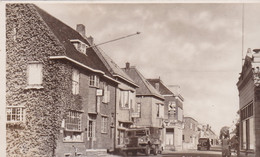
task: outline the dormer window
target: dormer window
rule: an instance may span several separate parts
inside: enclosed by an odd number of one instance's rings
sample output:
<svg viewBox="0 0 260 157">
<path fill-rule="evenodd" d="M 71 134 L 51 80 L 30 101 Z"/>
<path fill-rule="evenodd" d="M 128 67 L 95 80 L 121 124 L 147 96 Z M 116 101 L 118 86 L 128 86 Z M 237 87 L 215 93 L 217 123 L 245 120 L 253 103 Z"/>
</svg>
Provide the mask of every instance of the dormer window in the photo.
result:
<svg viewBox="0 0 260 157">
<path fill-rule="evenodd" d="M 74 40 L 70 40 L 71 42 L 78 51 L 84 54 L 86 54 L 86 49 L 88 46 L 88 45 L 81 41 L 77 39 L 72 39 Z"/>
</svg>

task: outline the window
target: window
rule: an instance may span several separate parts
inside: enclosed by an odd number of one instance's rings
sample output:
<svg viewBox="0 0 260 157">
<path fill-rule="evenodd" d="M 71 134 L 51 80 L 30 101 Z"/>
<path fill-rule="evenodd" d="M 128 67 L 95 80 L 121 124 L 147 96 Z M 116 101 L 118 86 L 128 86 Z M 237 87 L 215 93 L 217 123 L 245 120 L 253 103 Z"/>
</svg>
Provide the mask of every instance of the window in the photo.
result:
<svg viewBox="0 0 260 157">
<path fill-rule="evenodd" d="M 104 86 L 103 90 L 104 92 L 103 101 L 101 102 L 105 103 L 108 103 L 110 100 L 110 91 L 108 90 L 108 86 L 106 82 L 104 82 Z"/>
<path fill-rule="evenodd" d="M 65 141 L 81 141 L 83 140 L 82 133 L 81 123 L 82 123 L 81 119 L 82 113 L 77 111 L 69 111 L 66 117 L 65 122 L 64 140 Z"/>
<path fill-rule="evenodd" d="M 157 112 L 157 118 L 163 118 L 164 116 L 164 108 L 163 104 L 156 104 Z"/>
<path fill-rule="evenodd" d="M 107 133 L 108 119 L 108 117 L 102 116 L 101 129 L 101 133 Z"/>
<path fill-rule="evenodd" d="M 183 111 L 179 106 L 177 109 L 177 117 L 179 121 L 183 121 Z"/>
<path fill-rule="evenodd" d="M 15 123 L 18 122 L 24 122 L 25 120 L 25 107 L 17 106 L 9 106 L 6 108 L 7 122 Z"/>
<path fill-rule="evenodd" d="M 190 128 L 192 131 L 193 127 L 193 124 L 191 122 L 190 124 Z"/>
<path fill-rule="evenodd" d="M 89 85 L 95 87 L 99 88 L 97 87 L 99 87 L 99 83 L 100 81 L 99 76 L 95 75 L 91 75 L 90 77 L 90 81 Z"/>
<path fill-rule="evenodd" d="M 79 94 L 79 71 L 75 69 L 73 69 L 72 74 L 72 92 L 74 95 Z"/>
<path fill-rule="evenodd" d="M 123 108 L 130 109 L 130 96 L 129 95 L 130 91 L 120 91 L 120 106 Z"/>
<path fill-rule="evenodd" d="M 41 86 L 42 84 L 42 63 L 36 62 L 30 62 L 28 65 L 28 84 L 30 87 L 34 87 Z"/>
<path fill-rule="evenodd" d="M 78 51 L 84 54 L 86 54 L 86 48 L 88 47 L 87 44 L 86 44 L 83 42 L 77 39 L 73 39 L 72 41 L 71 39 L 71 42 Z"/>
<path fill-rule="evenodd" d="M 139 118 L 141 115 L 141 103 L 137 103 L 137 113 L 139 113 Z"/>
</svg>

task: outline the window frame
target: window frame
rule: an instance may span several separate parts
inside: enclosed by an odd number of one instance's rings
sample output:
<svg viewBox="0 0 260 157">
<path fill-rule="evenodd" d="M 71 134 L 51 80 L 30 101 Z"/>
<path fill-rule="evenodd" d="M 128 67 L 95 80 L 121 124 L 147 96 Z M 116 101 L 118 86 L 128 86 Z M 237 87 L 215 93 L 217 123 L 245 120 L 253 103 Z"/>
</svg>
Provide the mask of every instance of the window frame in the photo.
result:
<svg viewBox="0 0 260 157">
<path fill-rule="evenodd" d="M 26 121 L 26 110 L 25 106 L 7 106 L 6 109 L 6 122 L 9 123 L 25 123 Z M 16 113 L 17 114 L 13 114 L 13 109 L 19 109 L 21 110 L 20 113 L 17 113 L 17 110 Z M 8 120 L 8 115 L 9 117 L 8 110 L 9 109 L 11 109 L 10 120 Z M 12 118 L 13 116 L 17 117 L 18 115 L 19 119 L 20 120 L 12 120 Z"/>
<path fill-rule="evenodd" d="M 100 77 L 98 75 L 94 74 L 92 75 L 90 75 L 89 80 L 89 86 L 92 87 L 99 88 L 100 86 Z"/>
<path fill-rule="evenodd" d="M 80 74 L 79 70 L 78 70 L 74 68 L 73 67 L 72 74 L 72 93 L 75 95 L 79 94 L 79 90 L 80 78 Z"/>
<path fill-rule="evenodd" d="M 108 116 L 102 115 L 101 118 L 101 133 L 108 133 Z"/>
<path fill-rule="evenodd" d="M 27 64 L 27 87 L 25 88 L 34 88 L 39 89 L 43 88 L 42 83 L 43 85 L 43 63 L 39 61 L 29 61 Z M 34 65 L 40 65 L 40 71 L 37 72 L 39 73 L 34 73 L 36 72 L 31 70 L 33 70 L 31 66 L 33 66 Z M 37 77 L 39 77 L 39 80 L 36 81 L 32 79 L 35 78 L 35 76 L 36 75 L 38 75 L 40 76 L 36 76 Z M 35 81 L 36 83 L 33 82 Z"/>
<path fill-rule="evenodd" d="M 64 129 L 63 142 L 83 142 L 83 134 L 82 125 L 83 121 L 82 120 L 82 116 L 83 112 L 81 111 L 73 110 L 69 110 L 67 113 L 66 118 L 64 124 Z M 77 125 L 78 129 L 72 129 L 68 128 L 68 124 L 72 125 Z M 70 122 L 68 123 L 68 118 L 70 118 Z M 73 123 L 76 122 L 77 122 L 77 124 Z M 72 139 L 75 138 L 75 137 L 78 139 Z M 69 137 L 70 135 L 70 138 L 66 138 Z M 78 136 L 80 137 L 76 137 L 77 136 Z M 67 135 L 69 136 L 66 136 Z"/>
</svg>

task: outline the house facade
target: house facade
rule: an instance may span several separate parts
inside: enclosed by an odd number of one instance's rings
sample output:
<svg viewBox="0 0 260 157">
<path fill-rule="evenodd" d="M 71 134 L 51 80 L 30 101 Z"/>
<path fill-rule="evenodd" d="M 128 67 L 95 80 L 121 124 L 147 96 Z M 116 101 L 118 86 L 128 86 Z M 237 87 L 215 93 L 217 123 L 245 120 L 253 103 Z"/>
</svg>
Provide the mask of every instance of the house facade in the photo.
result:
<svg viewBox="0 0 260 157">
<path fill-rule="evenodd" d="M 6 4 L 6 116 L 6 134 L 7 156 L 48 156 L 67 157 L 79 154 L 86 154 L 86 150 L 96 149 L 105 150 L 110 149 L 115 146 L 115 129 L 116 97 L 117 87 L 119 83 L 111 74 L 98 56 L 92 48 L 86 48 L 91 45 L 89 40 L 76 31 L 36 6 L 31 4 L 20 4 Z"/>
<path fill-rule="evenodd" d="M 184 149 L 197 149 L 198 140 L 199 138 L 198 123 L 194 118 L 190 117 L 184 117 L 184 121 L 183 138 L 183 145 Z"/>
<path fill-rule="evenodd" d="M 115 132 L 115 147 L 116 149 L 124 146 L 124 141 L 125 133 L 126 129 L 127 129 L 134 125 L 134 122 L 132 116 L 140 115 L 136 107 L 136 90 L 139 86 L 119 67 L 102 49 L 98 48 L 97 48 L 95 49 L 99 57 L 107 68 L 108 68 L 110 72 L 113 76 L 119 83 L 119 84 L 116 90 L 116 100 L 115 125 L 116 129 Z"/>
<path fill-rule="evenodd" d="M 153 87 L 165 98 L 164 103 L 164 128 L 163 133 L 165 138 L 163 142 L 163 148 L 167 150 L 182 150 L 183 146 L 182 136 L 183 132 L 183 102 L 184 100 L 180 94 L 175 90 L 177 86 L 174 86 L 174 90 L 172 91 L 165 85 L 164 84 L 160 78 L 158 79 L 148 79 L 148 80 Z"/>
<path fill-rule="evenodd" d="M 259 84 L 260 80 L 259 78 L 260 56 L 259 49 L 254 49 L 253 54 L 249 48 L 242 68 L 242 72 L 240 74 L 239 79 L 237 83 L 237 87 L 239 92 L 239 109 L 240 121 L 239 130 L 240 152 L 240 156 L 251 156 L 255 157 L 260 156 L 260 131 L 259 133 L 260 127 L 260 106 L 259 108 L 260 101 L 259 97 L 260 93 L 260 89 Z"/>
<path fill-rule="evenodd" d="M 132 114 L 132 118 L 134 122 L 134 126 L 132 127 L 151 127 L 160 129 L 160 133 L 162 144 L 164 140 L 163 131 L 164 107 L 164 97 L 149 83 L 146 79 L 135 67 L 131 66 L 130 67 L 130 63 L 127 63 L 125 68 L 122 68 L 135 83 L 140 87 L 136 89 L 136 102 L 134 108 L 133 106 L 134 112 L 134 114 Z"/>
</svg>

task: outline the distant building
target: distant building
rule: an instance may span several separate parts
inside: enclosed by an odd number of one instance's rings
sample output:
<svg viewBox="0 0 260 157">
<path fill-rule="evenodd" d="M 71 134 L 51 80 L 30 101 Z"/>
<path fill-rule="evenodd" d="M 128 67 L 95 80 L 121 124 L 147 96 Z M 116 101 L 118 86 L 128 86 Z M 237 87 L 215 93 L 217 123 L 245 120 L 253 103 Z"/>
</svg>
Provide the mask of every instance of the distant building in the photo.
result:
<svg viewBox="0 0 260 157">
<path fill-rule="evenodd" d="M 164 149 L 177 150 L 182 150 L 182 144 L 183 116 L 183 103 L 184 99 L 183 98 L 179 93 L 179 87 L 177 86 L 173 89 L 171 86 L 171 90 L 165 85 L 164 84 L 160 78 L 158 79 L 148 79 L 148 80 L 159 93 L 164 96 L 165 100 L 164 101 L 164 128 L 165 126 L 164 133 L 165 136 L 163 144 Z"/>
<path fill-rule="evenodd" d="M 239 92 L 239 103 L 240 125 L 239 134 L 240 144 L 240 156 L 251 156 L 256 157 L 260 156 L 260 105 L 259 107 L 260 101 L 260 75 L 259 71 L 260 65 L 260 54 L 259 49 L 255 49 L 253 55 L 249 48 L 242 68 L 242 72 L 240 74 L 239 79 L 237 83 L 237 87 Z"/>
<path fill-rule="evenodd" d="M 215 133 L 211 128 L 212 127 L 208 125 L 210 124 L 198 124 L 198 130 L 199 134 L 198 137 L 201 138 L 208 138 L 210 139 L 210 143 L 211 145 L 215 145 L 220 144 L 218 143 L 219 139 L 217 135 Z"/>
<path fill-rule="evenodd" d="M 184 149 L 195 149 L 197 148 L 198 140 L 200 137 L 199 138 L 198 124 L 199 124 L 194 118 L 190 117 L 184 117 L 184 121 L 183 138 L 183 145 Z"/>
</svg>

